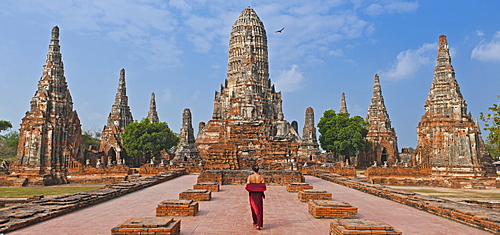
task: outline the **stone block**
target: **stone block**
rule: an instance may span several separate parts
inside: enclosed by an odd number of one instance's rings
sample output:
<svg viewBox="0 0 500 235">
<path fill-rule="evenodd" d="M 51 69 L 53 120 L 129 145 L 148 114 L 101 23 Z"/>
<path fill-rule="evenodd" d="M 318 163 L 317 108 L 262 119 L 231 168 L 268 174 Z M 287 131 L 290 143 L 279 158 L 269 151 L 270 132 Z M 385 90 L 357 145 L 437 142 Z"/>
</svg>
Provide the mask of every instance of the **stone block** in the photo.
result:
<svg viewBox="0 0 500 235">
<path fill-rule="evenodd" d="M 198 190 L 207 190 L 211 192 L 218 192 L 219 190 L 219 184 L 215 182 L 201 182 L 203 183 L 198 183 L 194 185 L 193 184 L 193 189 Z"/>
<path fill-rule="evenodd" d="M 333 235 L 358 234 L 385 234 L 383 235 L 390 234 L 390 235 L 397 234 L 401 234 L 403 233 L 398 231 L 391 226 L 386 223 L 379 220 L 371 219 L 336 219 L 330 223 L 330 234 Z"/>
<path fill-rule="evenodd" d="M 160 235 L 176 235 L 180 234 L 181 221 L 172 219 L 174 218 L 154 217 L 135 217 L 130 219 L 129 219 L 116 227 L 111 229 L 111 235 L 136 235 L 145 234 L 152 235 L 156 234 Z"/>
<path fill-rule="evenodd" d="M 189 189 L 179 193 L 179 200 L 185 200 L 204 201 L 210 201 L 211 199 L 211 192 L 205 189 L 206 190 L 195 190 Z"/>
<path fill-rule="evenodd" d="M 309 183 L 291 183 L 286 186 L 286 190 L 289 192 L 297 192 L 305 190 L 312 190 L 313 188 L 313 186 L 308 184 Z"/>
<path fill-rule="evenodd" d="M 169 199 L 164 201 L 163 201 L 159 204 L 158 205 L 156 209 L 156 216 L 160 217 L 169 216 L 194 216 L 199 210 L 199 203 L 192 200 L 181 200 Z"/>
<path fill-rule="evenodd" d="M 333 218 L 340 219 L 338 218 L 347 219 L 352 219 L 357 218 L 358 214 L 357 212 L 357 208 L 352 206 L 348 203 L 343 201 L 321 200 L 310 200 L 308 203 L 308 208 L 309 212 L 316 218 Z"/>
<path fill-rule="evenodd" d="M 304 190 L 298 192 L 298 197 L 301 202 L 307 202 L 310 200 L 332 200 L 332 194 L 326 191 L 322 190 Z"/>
</svg>

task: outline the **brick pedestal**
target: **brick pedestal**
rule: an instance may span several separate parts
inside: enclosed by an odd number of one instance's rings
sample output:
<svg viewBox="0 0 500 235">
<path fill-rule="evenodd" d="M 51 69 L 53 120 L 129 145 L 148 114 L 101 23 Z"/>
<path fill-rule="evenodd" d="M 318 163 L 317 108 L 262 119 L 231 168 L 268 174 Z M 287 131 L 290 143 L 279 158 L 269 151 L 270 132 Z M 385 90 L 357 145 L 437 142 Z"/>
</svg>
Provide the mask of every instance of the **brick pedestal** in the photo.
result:
<svg viewBox="0 0 500 235">
<path fill-rule="evenodd" d="M 184 191 L 179 194 L 179 200 L 185 200 L 204 201 L 210 201 L 211 199 L 211 192 L 207 190 L 193 190 L 189 189 L 185 191 Z"/>
<path fill-rule="evenodd" d="M 386 223 L 379 220 L 369 219 L 337 219 L 330 223 L 330 234 L 333 235 L 358 234 L 384 234 L 382 235 L 391 234 L 389 235 L 397 234 L 401 234 L 403 233 L 398 231 Z"/>
<path fill-rule="evenodd" d="M 199 209 L 199 203 L 192 200 L 180 200 L 170 199 L 164 201 L 159 204 L 158 205 L 156 209 L 156 216 L 193 216 L 197 213 Z"/>
<path fill-rule="evenodd" d="M 145 234 L 152 235 L 156 234 L 167 235 L 178 235 L 180 232 L 181 221 L 170 218 L 154 217 L 136 217 L 128 220 L 114 228 L 111 229 L 111 235 L 136 235 Z"/>
<path fill-rule="evenodd" d="M 193 184 L 193 189 L 198 190 L 207 190 L 211 192 L 218 192 L 219 190 L 219 184 L 218 184 L 215 182 L 205 182 L 203 183 L 198 183 L 194 185 Z"/>
<path fill-rule="evenodd" d="M 308 209 L 311 214 L 316 218 L 337 218 L 337 219 L 341 218 L 350 219 L 357 218 L 358 215 L 356 206 L 354 207 L 347 203 L 342 201 L 322 200 L 312 200 L 308 202 Z"/>
<path fill-rule="evenodd" d="M 303 202 L 307 202 L 310 200 L 332 200 L 332 194 L 327 192 L 328 191 L 320 190 L 304 190 L 298 192 L 298 196 L 299 200 Z"/>
<path fill-rule="evenodd" d="M 305 190 L 312 190 L 313 188 L 313 186 L 308 184 L 309 183 L 291 183 L 286 186 L 286 190 L 289 192 L 297 192 Z"/>
</svg>

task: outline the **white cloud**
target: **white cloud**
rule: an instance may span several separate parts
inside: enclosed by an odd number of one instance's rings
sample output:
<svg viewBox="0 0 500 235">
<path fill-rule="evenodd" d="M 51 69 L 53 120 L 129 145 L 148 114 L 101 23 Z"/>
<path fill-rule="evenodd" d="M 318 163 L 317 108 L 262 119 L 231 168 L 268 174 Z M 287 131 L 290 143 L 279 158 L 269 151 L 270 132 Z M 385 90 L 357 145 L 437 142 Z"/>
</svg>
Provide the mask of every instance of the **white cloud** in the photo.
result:
<svg viewBox="0 0 500 235">
<path fill-rule="evenodd" d="M 399 80 L 403 79 L 412 78 L 421 66 L 432 63 L 433 61 L 431 58 L 437 47 L 436 43 L 431 44 L 427 43 L 415 50 L 411 49 L 400 52 L 397 56 L 396 61 L 389 69 L 380 73 L 382 77 L 391 80 Z"/>
<path fill-rule="evenodd" d="M 276 89 L 279 91 L 288 92 L 292 92 L 300 89 L 301 85 L 301 83 L 304 79 L 303 73 L 298 70 L 298 65 L 294 64 L 291 68 L 290 70 L 280 71 L 279 76 L 278 74 L 276 81 L 273 83 L 276 85 Z"/>
<path fill-rule="evenodd" d="M 481 30 L 476 30 L 476 34 L 479 36 L 484 36 L 484 32 Z"/>
<path fill-rule="evenodd" d="M 374 3 L 369 5 L 366 9 L 366 14 L 367 14 L 371 16 L 378 16 L 386 13 L 391 14 L 405 13 L 410 12 L 414 12 L 417 8 L 418 10 L 419 4 L 415 2 L 393 1 L 382 1 L 379 3 Z"/>
<path fill-rule="evenodd" d="M 479 60 L 485 62 L 493 62 L 500 61 L 500 31 L 497 31 L 493 38 L 489 42 L 485 41 L 481 41 L 472 51 L 471 56 L 471 58 Z"/>
</svg>

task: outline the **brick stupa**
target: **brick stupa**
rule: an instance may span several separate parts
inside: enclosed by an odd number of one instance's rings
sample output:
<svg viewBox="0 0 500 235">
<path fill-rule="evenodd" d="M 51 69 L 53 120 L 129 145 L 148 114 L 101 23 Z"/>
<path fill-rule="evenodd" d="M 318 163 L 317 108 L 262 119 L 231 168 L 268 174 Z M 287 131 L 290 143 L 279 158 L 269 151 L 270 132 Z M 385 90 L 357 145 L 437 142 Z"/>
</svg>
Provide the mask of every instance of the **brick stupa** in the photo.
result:
<svg viewBox="0 0 500 235">
<path fill-rule="evenodd" d="M 385 105 L 380 83 L 379 77 L 376 73 L 374 80 L 373 92 L 371 101 L 366 118 L 365 120 L 369 122 L 368 131 L 366 139 L 372 143 L 372 147 L 371 151 L 365 154 L 361 154 L 359 161 L 359 165 L 364 166 L 369 166 L 375 162 L 377 166 L 388 165 L 392 165 L 398 161 L 398 149 L 397 138 L 395 130 L 392 126 L 390 118 Z"/>
<path fill-rule="evenodd" d="M 108 166 L 119 165 L 126 163 L 127 156 L 123 144 L 121 137 L 121 135 L 127 125 L 134 121 L 128 103 L 128 97 L 126 94 L 125 69 L 120 70 L 120 77 L 114 104 L 112 106 L 111 111 L 107 119 L 107 123 L 102 132 L 101 137 L 100 147 L 99 151 L 104 153 L 104 158 L 102 163 Z"/>
<path fill-rule="evenodd" d="M 18 147 L 18 151 L 12 171 L 13 174 L 28 178 L 28 185 L 46 185 L 68 183 L 66 175 L 68 164 L 74 161 L 84 162 L 84 143 L 82 135 L 81 126 L 77 113 L 73 108 L 73 104 L 64 73 L 64 67 L 59 42 L 59 29 L 56 25 L 52 30 L 51 40 L 42 76 L 38 83 L 38 88 L 30 103 L 31 108 L 22 120 Z"/>
<path fill-rule="evenodd" d="M 415 165 L 431 168 L 434 175 L 451 176 L 483 176 L 492 169 L 490 163 L 492 159 L 486 151 L 477 122 L 473 120 L 472 115 L 467 112 L 467 105 L 460 91 L 460 87 L 455 78 L 455 73 L 451 64 L 451 60 L 446 36 L 440 35 L 439 42 L 437 60 L 437 64 L 434 71 L 434 77 L 427 100 L 425 104 L 425 114 L 422 116 L 417 128 L 418 139 L 418 143 L 412 160 Z"/>
<path fill-rule="evenodd" d="M 295 129 L 285 120 L 282 110 L 282 97 L 281 92 L 277 92 L 269 79 L 267 37 L 263 23 L 252 8 L 248 7 L 241 12 L 234 25 L 230 34 L 228 68 L 227 77 L 219 92 L 215 91 L 214 109 L 212 118 L 203 128 L 196 141 L 200 156 L 204 160 L 204 169 L 236 169 L 247 168 L 254 164 L 260 164 L 264 169 L 273 170 L 285 168 L 285 163 L 297 157 L 300 138 Z"/>
</svg>

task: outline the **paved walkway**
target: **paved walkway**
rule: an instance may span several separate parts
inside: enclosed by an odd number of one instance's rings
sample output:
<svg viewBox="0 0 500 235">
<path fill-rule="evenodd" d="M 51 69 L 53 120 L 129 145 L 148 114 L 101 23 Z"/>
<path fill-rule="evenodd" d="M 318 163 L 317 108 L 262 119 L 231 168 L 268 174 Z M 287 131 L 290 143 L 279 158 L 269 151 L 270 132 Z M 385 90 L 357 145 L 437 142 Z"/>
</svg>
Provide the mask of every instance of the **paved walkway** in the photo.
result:
<svg viewBox="0 0 500 235">
<path fill-rule="evenodd" d="M 254 230 L 252 226 L 247 194 L 242 185 L 223 185 L 220 192 L 212 192 L 212 201 L 200 201 L 200 210 L 195 217 L 180 217 L 181 223 L 181 234 L 328 234 L 330 219 L 316 219 L 307 212 L 307 203 L 300 202 L 297 197 L 297 193 L 290 193 L 286 191 L 284 186 L 268 186 L 264 207 L 264 230 Z M 186 175 L 118 198 L 15 231 L 8 234 L 101 234 L 110 234 L 110 229 L 132 217 L 153 217 L 158 203 L 166 199 L 177 199 L 179 193 L 192 187 L 196 182 L 196 175 Z M 480 235 L 489 233 L 394 202 L 371 195 L 310 176 L 306 176 L 306 182 L 313 185 L 314 189 L 332 191 L 334 200 L 343 200 L 358 208 L 359 218 L 379 219 L 391 225 L 405 234 L 468 234 Z"/>
</svg>

